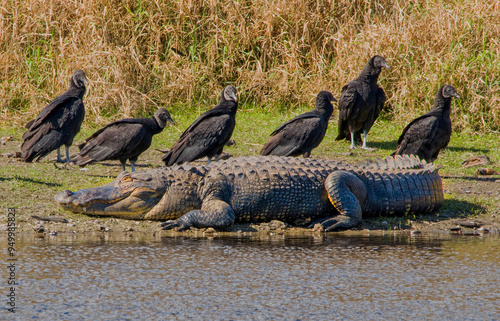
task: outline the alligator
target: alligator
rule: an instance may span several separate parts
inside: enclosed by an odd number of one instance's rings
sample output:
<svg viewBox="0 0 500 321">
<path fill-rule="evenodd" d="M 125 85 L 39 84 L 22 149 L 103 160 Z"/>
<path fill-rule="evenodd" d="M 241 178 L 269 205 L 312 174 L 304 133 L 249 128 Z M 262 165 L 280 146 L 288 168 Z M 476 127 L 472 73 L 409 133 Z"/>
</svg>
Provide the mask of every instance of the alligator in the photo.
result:
<svg viewBox="0 0 500 321">
<path fill-rule="evenodd" d="M 190 163 L 130 173 L 124 171 L 112 182 L 102 186 L 72 192 L 66 189 L 55 196 L 55 200 L 65 209 L 79 213 L 145 220 L 165 220 L 162 224 L 164 229 L 186 230 L 192 227 L 212 227 L 218 229 L 227 228 L 235 222 L 252 223 L 279 220 L 290 223 L 301 221 L 319 222 L 326 232 L 351 228 L 361 224 L 362 217 L 400 215 L 407 213 L 429 213 L 439 208 L 443 202 L 442 182 L 436 166 L 422 162 L 417 157 L 405 155 L 361 163 L 356 165 L 345 164 L 340 161 L 271 156 L 259 156 L 239 157 L 197 166 Z"/>
</svg>

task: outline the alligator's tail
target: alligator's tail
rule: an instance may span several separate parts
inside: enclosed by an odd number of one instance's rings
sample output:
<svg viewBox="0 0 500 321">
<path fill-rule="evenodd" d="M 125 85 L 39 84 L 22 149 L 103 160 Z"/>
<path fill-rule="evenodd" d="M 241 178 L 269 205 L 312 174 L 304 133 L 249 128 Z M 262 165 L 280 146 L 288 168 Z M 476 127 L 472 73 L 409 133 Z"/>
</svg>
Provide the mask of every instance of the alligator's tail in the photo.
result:
<svg viewBox="0 0 500 321">
<path fill-rule="evenodd" d="M 376 162 L 378 170 L 344 170 L 332 172 L 326 179 L 325 184 L 330 200 L 341 215 L 321 223 L 326 230 L 334 230 L 340 228 L 350 228 L 361 223 L 362 217 L 385 215 L 398 215 L 411 213 L 420 214 L 428 213 L 438 209 L 442 205 L 444 198 L 441 178 L 438 173 L 438 168 L 433 165 L 427 165 L 423 162 L 413 163 L 413 159 L 409 164 L 411 169 L 414 164 L 419 164 L 416 170 L 412 169 L 393 171 L 387 169 L 396 169 L 406 165 L 398 164 L 399 160 L 394 159 L 395 166 L 387 161 Z M 383 170 L 387 163 L 388 167 Z"/>
<path fill-rule="evenodd" d="M 365 184 L 367 188 L 367 198 L 363 207 L 364 211 L 370 216 L 387 215 L 398 215 L 411 213 L 422 214 L 429 213 L 441 207 L 444 197 L 441 178 L 438 173 L 438 169 L 431 165 L 430 168 L 415 171 L 409 170 L 401 172 L 360 172 L 356 174 Z"/>
<path fill-rule="evenodd" d="M 426 168 L 430 166 L 424 160 L 420 160 L 419 156 L 413 155 L 398 155 L 394 156 L 388 156 L 384 159 L 377 157 L 376 160 L 369 160 L 358 163 L 356 166 L 364 170 L 377 171 L 382 170 L 386 170 L 417 169 Z"/>
</svg>

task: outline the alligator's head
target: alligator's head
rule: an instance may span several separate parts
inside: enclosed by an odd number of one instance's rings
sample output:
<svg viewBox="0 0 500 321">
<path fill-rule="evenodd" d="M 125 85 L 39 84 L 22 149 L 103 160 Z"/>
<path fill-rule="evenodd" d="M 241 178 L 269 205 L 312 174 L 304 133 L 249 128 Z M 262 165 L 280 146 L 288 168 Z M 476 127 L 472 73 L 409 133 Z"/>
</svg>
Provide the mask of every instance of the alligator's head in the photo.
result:
<svg viewBox="0 0 500 321">
<path fill-rule="evenodd" d="M 85 189 L 73 192 L 69 190 L 62 191 L 55 196 L 55 200 L 65 209 L 75 212 L 95 215 L 116 216 L 132 219 L 140 219 L 154 207 L 161 199 L 164 195 L 168 187 L 161 175 L 157 170 L 129 173 L 123 172 L 112 182 L 102 186 L 93 188 Z"/>
</svg>

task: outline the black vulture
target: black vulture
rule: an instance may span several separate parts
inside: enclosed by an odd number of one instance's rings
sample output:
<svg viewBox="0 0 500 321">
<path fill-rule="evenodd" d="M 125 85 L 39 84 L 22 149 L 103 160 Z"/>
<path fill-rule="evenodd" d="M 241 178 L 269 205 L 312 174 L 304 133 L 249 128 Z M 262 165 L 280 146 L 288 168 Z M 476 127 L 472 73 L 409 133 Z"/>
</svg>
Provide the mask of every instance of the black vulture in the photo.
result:
<svg viewBox="0 0 500 321">
<path fill-rule="evenodd" d="M 116 121 L 110 123 L 87 138 L 85 142 L 79 145 L 80 152 L 76 159 L 76 164 L 83 167 L 88 164 L 96 161 L 111 160 L 119 160 L 122 165 L 123 171 L 125 171 L 127 159 L 130 160 L 132 172 L 135 171 L 135 164 L 139 155 L 149 148 L 151 144 L 153 135 L 161 133 L 166 126 L 168 122 L 175 124 L 169 112 L 164 108 L 159 108 L 151 118 L 124 119 Z"/>
<path fill-rule="evenodd" d="M 24 161 L 29 162 L 40 159 L 48 154 L 53 150 L 57 149 L 58 162 L 63 162 L 60 153 L 60 146 L 65 144 L 66 150 L 66 162 L 70 162 L 69 150 L 74 138 L 79 131 L 84 118 L 85 112 L 83 101 L 83 97 L 86 91 L 86 86 L 88 83 L 85 73 L 81 70 L 76 70 L 71 78 L 69 89 L 46 106 L 36 118 L 25 125 L 28 129 L 22 137 L 24 141 L 21 147 L 22 157 Z"/>
<path fill-rule="evenodd" d="M 350 139 L 351 141 L 350 148 L 355 148 L 355 142 L 361 140 L 361 133 L 363 133 L 363 143 L 362 148 L 366 150 L 366 139 L 369 131 L 378 117 L 383 107 L 386 97 L 384 90 L 377 84 L 378 77 L 381 71 L 382 67 L 389 69 L 388 65 L 383 57 L 376 55 L 370 59 L 358 77 L 354 80 L 345 85 L 342 89 L 340 98 L 338 103 L 339 107 L 338 135 L 335 140 Z"/>
<path fill-rule="evenodd" d="M 195 122 L 188 127 L 169 151 L 165 153 L 162 158 L 166 166 L 170 166 L 174 164 L 180 164 L 198 159 L 207 156 L 209 164 L 214 155 L 216 162 L 223 150 L 224 145 L 227 143 L 231 136 L 235 127 L 235 116 L 238 106 L 235 86 L 229 85 L 222 91 L 219 104 L 212 109 L 204 113 L 195 120 Z"/>
<path fill-rule="evenodd" d="M 310 156 L 312 150 L 318 146 L 324 138 L 328 125 L 329 118 L 333 112 L 333 107 L 330 101 L 337 101 L 329 91 L 321 91 L 317 96 L 315 109 L 306 113 L 300 115 L 284 123 L 280 126 L 272 133 L 270 138 L 261 150 L 260 155 L 293 156 L 298 156 L 303 155 L 305 159 Z"/>
<path fill-rule="evenodd" d="M 406 126 L 398 140 L 398 146 L 396 150 L 393 154 L 399 155 L 410 154 L 416 155 L 428 162 L 433 162 L 438 156 L 441 149 L 446 147 L 450 140 L 452 130 L 452 126 L 450 116 L 451 108 L 451 97 L 460 98 L 453 85 L 448 84 L 443 86 L 437 91 L 433 107 L 430 112 L 415 119 Z"/>
</svg>

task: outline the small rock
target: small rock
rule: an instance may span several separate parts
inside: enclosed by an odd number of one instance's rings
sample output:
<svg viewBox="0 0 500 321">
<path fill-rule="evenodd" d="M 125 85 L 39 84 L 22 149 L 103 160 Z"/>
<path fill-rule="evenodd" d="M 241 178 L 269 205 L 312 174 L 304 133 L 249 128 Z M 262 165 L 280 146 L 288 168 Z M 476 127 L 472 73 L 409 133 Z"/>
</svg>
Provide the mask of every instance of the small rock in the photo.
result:
<svg viewBox="0 0 500 321">
<path fill-rule="evenodd" d="M 468 167 L 484 165 L 488 165 L 492 163 L 491 162 L 488 156 L 484 155 L 480 155 L 478 156 L 474 156 L 467 158 L 464 162 L 463 160 L 462 166 L 466 168 Z"/>
<path fill-rule="evenodd" d="M 210 227 L 208 228 L 204 231 L 204 233 L 211 234 L 216 233 L 216 230 L 214 228 Z"/>
<path fill-rule="evenodd" d="M 129 231 L 130 232 L 135 230 L 131 227 L 127 227 L 123 230 L 125 231 Z"/>
<path fill-rule="evenodd" d="M 419 230 L 412 230 L 410 234 L 413 235 L 419 235 L 423 233 Z"/>
<path fill-rule="evenodd" d="M 500 173 L 496 171 L 491 168 L 481 168 L 477 170 L 477 175 L 500 175 Z"/>
<path fill-rule="evenodd" d="M 483 233 L 476 231 L 478 230 L 465 230 L 464 229 L 463 234 L 466 235 L 481 236 L 482 234 Z"/>
<path fill-rule="evenodd" d="M 271 220 L 268 224 L 268 225 L 271 230 L 275 230 L 284 229 L 289 225 L 284 222 L 277 220 Z"/>
<path fill-rule="evenodd" d="M 39 224 L 38 224 L 34 227 L 33 228 L 36 233 L 44 233 L 45 231 L 45 229 L 43 225 Z"/>
<path fill-rule="evenodd" d="M 478 231 L 483 233 L 486 234 L 490 232 L 489 230 L 483 227 L 481 227 L 477 229 Z"/>
<path fill-rule="evenodd" d="M 322 232 L 324 231 L 324 227 L 319 223 L 318 223 L 314 225 L 312 229 L 315 232 Z"/>
<path fill-rule="evenodd" d="M 51 236 L 57 236 L 58 234 L 58 232 L 56 231 L 52 231 L 48 234 Z"/>
<path fill-rule="evenodd" d="M 47 217 L 43 217 L 34 215 L 30 216 L 34 219 L 42 221 L 50 222 L 67 223 L 68 223 L 68 220 L 65 218 L 61 216 L 57 216 L 53 215 Z"/>
<path fill-rule="evenodd" d="M 99 231 L 108 232 L 111 230 L 109 227 L 102 226 L 101 225 L 99 229 L 101 230 Z"/>
<path fill-rule="evenodd" d="M 474 221 L 461 221 L 463 222 L 459 222 L 459 225 L 463 227 L 474 228 L 478 228 L 482 226 L 482 223 Z"/>
<path fill-rule="evenodd" d="M 310 217 L 306 218 L 299 218 L 294 221 L 294 225 L 299 226 L 303 226 L 310 225 L 312 221 Z"/>
<path fill-rule="evenodd" d="M 7 141 L 11 140 L 13 136 L 11 134 L 10 136 L 1 138 L 0 140 L 0 144 L 3 145 L 5 145 Z"/>
</svg>

